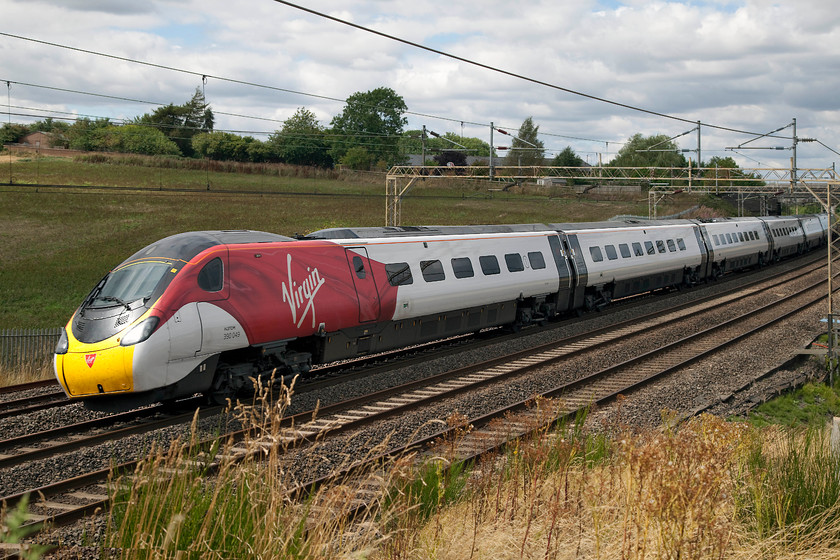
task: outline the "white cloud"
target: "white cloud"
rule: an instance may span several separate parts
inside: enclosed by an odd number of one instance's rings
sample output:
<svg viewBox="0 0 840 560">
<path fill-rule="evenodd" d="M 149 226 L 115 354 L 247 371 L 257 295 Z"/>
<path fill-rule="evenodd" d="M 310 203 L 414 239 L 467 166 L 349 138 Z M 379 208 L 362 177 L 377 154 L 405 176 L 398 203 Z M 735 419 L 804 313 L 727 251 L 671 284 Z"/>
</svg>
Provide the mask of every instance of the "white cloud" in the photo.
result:
<svg viewBox="0 0 840 560">
<path fill-rule="evenodd" d="M 307 7 L 411 41 L 564 88 L 677 117 L 742 130 L 766 132 L 798 118 L 800 136 L 813 136 L 840 149 L 837 61 L 840 57 L 840 18 L 832 5 L 821 0 L 801 0 L 795 4 L 766 0 L 706 2 L 666 1 L 500 2 L 399 2 L 388 0 L 312 0 Z M 533 116 L 549 148 L 559 150 L 569 144 L 580 153 L 614 152 L 617 144 L 637 132 L 676 135 L 692 127 L 690 123 L 648 115 L 496 73 L 343 25 L 275 2 L 232 3 L 225 0 L 155 0 L 144 2 L 105 0 L 0 0 L 0 13 L 15 26 L 0 31 L 221 77 L 337 99 L 385 85 L 403 96 L 411 112 L 442 117 L 437 119 L 410 114 L 410 126 L 461 132 L 488 138 L 490 122 L 516 129 L 526 117 Z M 199 77 L 0 36 L 0 56 L 4 60 L 3 79 L 166 103 L 184 103 L 201 82 Z M 342 109 L 340 103 L 315 97 L 209 79 L 205 88 L 214 110 L 282 120 L 304 105 L 326 124 Z M 11 88 L 14 104 L 131 117 L 151 110 L 150 106 L 16 85 Z M 703 132 L 704 154 L 714 154 L 749 137 L 709 129 Z M 268 132 L 279 127 L 275 122 L 219 116 L 217 127 Z M 831 165 L 835 155 L 811 143 L 800 147 L 800 158 L 814 167 Z M 770 164 L 787 165 L 788 152 L 765 152 L 760 159 Z M 680 138 L 683 147 L 694 148 L 695 137 Z M 563 137 L 599 139 L 592 143 Z"/>
</svg>

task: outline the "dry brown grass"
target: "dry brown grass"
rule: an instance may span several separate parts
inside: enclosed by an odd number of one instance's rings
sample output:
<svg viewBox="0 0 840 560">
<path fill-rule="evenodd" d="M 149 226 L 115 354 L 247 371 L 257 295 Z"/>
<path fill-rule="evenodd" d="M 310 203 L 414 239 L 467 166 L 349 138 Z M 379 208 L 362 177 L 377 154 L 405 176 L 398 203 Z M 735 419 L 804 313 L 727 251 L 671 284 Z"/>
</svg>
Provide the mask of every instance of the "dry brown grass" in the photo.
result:
<svg viewBox="0 0 840 560">
<path fill-rule="evenodd" d="M 648 559 L 707 559 L 800 558 L 840 558 L 837 548 L 838 507 L 820 514 L 825 521 L 816 531 L 802 532 L 802 525 L 791 525 L 766 538 L 757 536 L 737 499 L 735 490 L 744 488 L 745 455 L 757 442 L 758 433 L 745 425 L 728 423 L 709 416 L 693 420 L 679 429 L 625 435 L 610 442 L 610 451 L 601 461 L 589 462 L 583 449 L 565 435 L 548 435 L 513 449 L 504 458 L 484 463 L 471 474 L 464 501 L 442 510 L 414 533 L 409 553 L 401 555 L 379 554 L 375 558 L 445 559 L 557 559 L 590 558 L 639 560 Z"/>
<path fill-rule="evenodd" d="M 55 377 L 52 365 L 45 365 L 41 367 L 37 367 L 29 365 L 25 366 L 20 366 L 12 368 L 6 367 L 0 365 L 0 387 L 3 387 L 50 379 Z"/>
</svg>

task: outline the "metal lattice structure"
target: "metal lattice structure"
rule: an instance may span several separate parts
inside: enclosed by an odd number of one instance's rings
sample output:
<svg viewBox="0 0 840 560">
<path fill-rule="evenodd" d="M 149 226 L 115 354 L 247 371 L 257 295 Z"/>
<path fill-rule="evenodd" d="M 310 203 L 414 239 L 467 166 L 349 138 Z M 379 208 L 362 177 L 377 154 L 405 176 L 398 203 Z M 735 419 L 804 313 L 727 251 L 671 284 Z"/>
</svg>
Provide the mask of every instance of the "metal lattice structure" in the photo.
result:
<svg viewBox="0 0 840 560">
<path fill-rule="evenodd" d="M 389 170 L 386 179 L 386 226 L 400 226 L 402 201 L 418 180 L 437 179 L 466 179 L 490 181 L 503 185 L 527 181 L 564 182 L 570 180 L 590 185 L 635 185 L 648 189 L 650 218 L 656 218 L 656 205 L 663 197 L 680 192 L 724 194 L 739 193 L 745 196 L 800 196 L 806 199 L 813 197 L 827 200 L 828 184 L 839 180 L 835 169 L 798 169 L 774 168 L 717 168 L 675 167 L 671 168 L 601 167 L 557 167 L 539 166 L 521 167 L 499 166 L 493 168 L 482 166 L 448 167 L 420 166 L 395 166 Z"/>
</svg>

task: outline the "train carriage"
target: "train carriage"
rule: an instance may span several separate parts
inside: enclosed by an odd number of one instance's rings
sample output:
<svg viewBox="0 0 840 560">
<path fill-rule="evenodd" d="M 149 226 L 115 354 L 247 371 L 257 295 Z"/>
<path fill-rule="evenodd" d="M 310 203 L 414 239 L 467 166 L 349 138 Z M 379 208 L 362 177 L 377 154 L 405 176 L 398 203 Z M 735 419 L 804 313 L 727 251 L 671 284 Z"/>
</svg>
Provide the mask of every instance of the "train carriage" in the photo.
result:
<svg viewBox="0 0 840 560">
<path fill-rule="evenodd" d="M 696 226 L 688 221 L 631 222 L 609 222 L 597 224 L 555 224 L 567 237 L 571 246 L 578 247 L 585 266 L 586 277 L 579 283 L 579 288 L 585 291 L 585 305 L 590 309 L 607 303 L 611 300 L 665 287 L 696 283 L 703 279 L 706 260 L 705 249 Z"/>
<path fill-rule="evenodd" d="M 800 222 L 805 235 L 807 247 L 808 250 L 821 246 L 827 242 L 828 219 L 826 214 L 820 214 L 818 215 L 808 215 L 800 217 Z"/>
<path fill-rule="evenodd" d="M 765 224 L 767 233 L 770 238 L 772 246 L 772 258 L 776 261 L 802 253 L 807 247 L 805 235 L 799 218 L 794 216 L 785 216 L 781 217 L 763 217 L 758 219 Z"/>
<path fill-rule="evenodd" d="M 701 223 L 699 227 L 703 231 L 712 265 L 712 272 L 715 276 L 753 266 L 766 264 L 771 256 L 771 242 L 761 222 L 751 218 L 719 218 Z"/>
</svg>

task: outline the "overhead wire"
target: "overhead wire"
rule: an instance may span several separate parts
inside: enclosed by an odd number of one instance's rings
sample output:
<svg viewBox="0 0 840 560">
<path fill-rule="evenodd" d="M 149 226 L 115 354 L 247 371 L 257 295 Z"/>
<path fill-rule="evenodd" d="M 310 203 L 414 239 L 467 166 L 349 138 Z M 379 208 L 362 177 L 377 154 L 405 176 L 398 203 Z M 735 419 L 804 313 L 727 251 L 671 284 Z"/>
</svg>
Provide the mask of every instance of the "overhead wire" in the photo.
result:
<svg viewBox="0 0 840 560">
<path fill-rule="evenodd" d="M 274 0 L 275 2 L 369 33 L 481 68 L 546 87 L 626 109 L 664 118 L 703 126 L 708 128 L 740 134 L 756 135 L 757 133 L 724 126 L 701 122 L 608 99 L 533 78 L 476 61 L 398 37 L 284 0 Z M 0 35 L 45 45 L 146 66 L 200 77 L 204 86 L 208 78 L 231 83 L 305 96 L 346 104 L 348 100 L 334 97 L 300 91 L 175 67 L 47 41 L 0 31 Z M 487 124 L 405 110 L 406 114 L 428 118 L 478 126 L 487 126 Z M 542 135 L 582 141 L 609 144 L 622 144 L 616 142 L 541 132 Z M 95 94 L 104 97 L 133 102 L 155 104 L 151 102 L 103 94 Z M 275 119 L 214 111 L 218 114 L 271 121 Z M 792 137 L 771 134 L 765 136 L 792 140 Z M 40 86 L 61 91 L 74 91 L 56 87 Z"/>
<path fill-rule="evenodd" d="M 220 81 L 309 97 L 346 104 L 348 100 L 334 97 L 300 91 L 206 73 L 131 58 L 62 44 L 0 31 L 0 35 L 16 39 L 101 57 L 194 76 L 204 80 L 211 78 Z M 490 123 L 481 123 L 467 120 L 411 111 L 404 111 L 409 115 L 475 126 L 486 127 Z M 110 97 L 117 100 L 151 103 L 118 96 L 111 96 L 100 94 L 104 97 Z M 600 143 L 607 143 L 603 140 L 596 140 L 558 135 L 556 136 Z M 65 91 L 77 93 L 72 90 L 44 86 L 57 91 Z M 540 134 L 550 135 L 548 132 Z M 23 85 L 31 85 L 20 82 Z"/>
<path fill-rule="evenodd" d="M 392 35 L 339 18 L 334 16 L 284 0 L 272 0 L 275 2 L 369 33 L 398 42 L 448 58 L 481 68 L 539 85 L 615 106 L 660 117 L 693 124 L 697 124 L 697 120 L 688 119 L 600 97 L 540 80 L 456 55 Z M 702 123 L 706 127 L 735 133 L 755 135 L 756 133 L 706 123 Z"/>
</svg>

